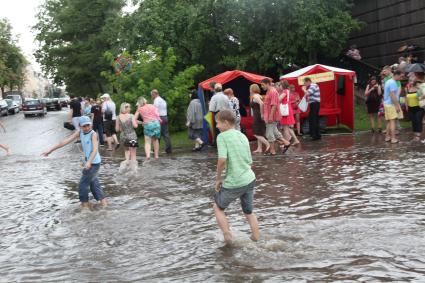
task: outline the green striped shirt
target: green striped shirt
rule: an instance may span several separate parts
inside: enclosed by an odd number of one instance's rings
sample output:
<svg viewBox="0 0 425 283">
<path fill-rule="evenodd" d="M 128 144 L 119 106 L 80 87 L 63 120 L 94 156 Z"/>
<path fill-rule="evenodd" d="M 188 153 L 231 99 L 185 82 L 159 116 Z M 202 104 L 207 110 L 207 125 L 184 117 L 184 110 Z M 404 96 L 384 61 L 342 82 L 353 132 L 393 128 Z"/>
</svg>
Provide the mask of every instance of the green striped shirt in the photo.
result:
<svg viewBox="0 0 425 283">
<path fill-rule="evenodd" d="M 255 175 L 251 168 L 252 160 L 249 143 L 245 135 L 234 129 L 230 129 L 219 134 L 217 138 L 218 157 L 221 158 L 226 159 L 226 176 L 223 182 L 223 187 L 228 189 L 244 187 L 255 180 Z"/>
</svg>

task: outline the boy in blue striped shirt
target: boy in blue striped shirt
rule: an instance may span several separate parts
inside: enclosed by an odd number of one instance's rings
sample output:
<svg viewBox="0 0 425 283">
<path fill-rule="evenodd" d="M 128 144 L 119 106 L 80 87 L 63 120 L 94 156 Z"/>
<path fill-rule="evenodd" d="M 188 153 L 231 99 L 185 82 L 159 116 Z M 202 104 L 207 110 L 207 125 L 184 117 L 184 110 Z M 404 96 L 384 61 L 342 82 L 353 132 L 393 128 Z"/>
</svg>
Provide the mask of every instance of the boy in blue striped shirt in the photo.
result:
<svg viewBox="0 0 425 283">
<path fill-rule="evenodd" d="M 88 191 L 89 187 L 95 199 L 100 202 L 102 206 L 106 206 L 107 202 L 103 191 L 98 180 L 98 174 L 101 162 L 101 158 L 98 151 L 98 138 L 96 133 L 92 128 L 92 122 L 90 118 L 86 116 L 81 116 L 79 119 L 79 123 L 80 129 L 76 131 L 70 136 L 48 150 L 41 155 L 48 157 L 47 156 L 54 151 L 80 138 L 85 158 L 85 164 L 79 184 L 79 198 L 83 208 L 90 208 Z"/>
</svg>

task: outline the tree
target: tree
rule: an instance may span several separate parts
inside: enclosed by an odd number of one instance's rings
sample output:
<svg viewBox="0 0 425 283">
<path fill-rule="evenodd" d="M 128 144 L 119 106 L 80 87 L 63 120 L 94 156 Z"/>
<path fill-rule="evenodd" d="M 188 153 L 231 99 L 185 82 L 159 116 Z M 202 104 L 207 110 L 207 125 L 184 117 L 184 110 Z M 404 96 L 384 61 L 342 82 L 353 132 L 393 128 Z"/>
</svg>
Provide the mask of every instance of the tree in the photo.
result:
<svg viewBox="0 0 425 283">
<path fill-rule="evenodd" d="M 83 96 L 93 96 L 99 92 L 106 92 L 105 79 L 99 74 L 110 67 L 103 56 L 104 52 L 108 51 L 115 45 L 117 37 L 110 27 L 114 25 L 115 20 L 121 16 L 121 10 L 126 0 L 47 0 L 43 5 L 37 16 L 38 22 L 34 28 L 37 33 L 36 38 L 41 44 L 35 54 L 37 61 L 41 63 L 44 71 L 57 84 L 66 84 L 68 92 Z"/>
<path fill-rule="evenodd" d="M 3 96 L 5 88 L 7 85 L 11 91 L 16 88 L 19 89 L 23 86 L 25 79 L 25 69 L 27 62 L 19 47 L 17 45 L 16 39 L 12 35 L 11 30 L 11 26 L 8 21 L 4 19 L 0 19 L 0 87 Z"/>
<path fill-rule="evenodd" d="M 339 54 L 346 43 L 350 32 L 359 28 L 359 22 L 353 19 L 350 14 L 351 0 L 266 0 L 262 1 L 242 0 L 207 0 L 203 1 L 185 0 L 176 1 L 158 0 L 142 0 L 138 10 L 130 16 L 125 17 L 123 21 L 124 32 L 121 33 L 122 41 L 130 51 L 142 49 L 148 45 L 158 46 L 165 50 L 169 47 L 173 47 L 179 59 L 178 69 L 198 63 L 205 66 L 206 71 L 204 75 L 209 76 L 228 69 L 238 68 L 267 74 L 273 76 L 290 63 L 304 64 L 317 62 L 317 55 L 335 56 Z"/>
<path fill-rule="evenodd" d="M 165 53 L 160 48 L 148 47 L 146 51 L 138 52 L 133 55 L 132 66 L 128 71 L 124 71 L 118 74 L 111 71 L 104 71 L 102 74 L 110 84 L 109 88 L 116 90 L 112 97 L 119 106 L 123 101 L 135 105 L 139 96 L 145 96 L 149 101 L 150 97 L 150 90 L 157 89 L 162 97 L 167 101 L 168 107 L 168 114 L 170 126 L 170 130 L 175 131 L 183 129 L 186 122 L 186 111 L 189 100 L 188 92 L 194 87 L 194 77 L 202 71 L 203 67 L 199 65 L 190 66 L 182 71 L 176 71 L 177 58 L 174 52 L 170 47 Z M 112 65 L 116 57 L 111 52 L 107 52 L 105 56 Z M 131 57 L 129 53 L 125 52 L 123 56 Z"/>
</svg>

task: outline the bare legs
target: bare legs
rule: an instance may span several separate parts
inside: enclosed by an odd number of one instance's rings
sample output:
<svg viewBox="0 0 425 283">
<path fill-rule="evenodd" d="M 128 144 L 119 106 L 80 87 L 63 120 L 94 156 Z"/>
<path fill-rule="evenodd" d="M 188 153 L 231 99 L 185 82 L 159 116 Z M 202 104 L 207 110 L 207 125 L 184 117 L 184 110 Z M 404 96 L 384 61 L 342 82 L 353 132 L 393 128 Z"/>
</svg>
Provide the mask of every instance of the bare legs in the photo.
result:
<svg viewBox="0 0 425 283">
<path fill-rule="evenodd" d="M 262 153 L 262 145 L 263 143 L 266 147 L 266 153 L 270 148 L 270 144 L 265 137 L 256 135 L 254 135 L 257 140 L 257 149 L 253 152 L 256 153 Z"/>
<path fill-rule="evenodd" d="M 373 114 L 369 114 L 371 127 L 372 130 L 375 130 L 375 114 L 371 113 Z"/>
<path fill-rule="evenodd" d="M 300 118 L 300 114 L 295 114 L 296 126 L 298 136 L 299 135 L 301 135 L 301 129 Z"/>
<path fill-rule="evenodd" d="M 227 218 L 224 212 L 215 204 L 213 205 L 215 215 L 219 228 L 222 230 L 225 242 L 230 245 L 232 241 L 232 234 L 231 234 Z M 253 214 L 245 214 L 245 216 L 250 226 L 252 235 L 251 234 L 251 239 L 254 241 L 258 241 L 260 237 L 260 233 L 256 216 Z"/>
<path fill-rule="evenodd" d="M 385 141 L 389 142 L 390 141 L 393 143 L 399 142 L 398 141 L 396 138 L 396 120 L 389 120 L 387 123 L 386 133 L 386 137 Z"/>
<path fill-rule="evenodd" d="M 151 144 L 153 141 L 154 154 L 154 158 L 157 159 L 159 158 L 159 141 L 157 138 L 149 137 L 145 135 L 145 151 L 146 157 L 149 161 L 151 153 Z"/>
<path fill-rule="evenodd" d="M 0 143 L 0 148 L 1 148 L 6 151 L 6 154 L 9 155 L 11 154 L 10 148 L 8 146 L 1 144 Z"/>
</svg>

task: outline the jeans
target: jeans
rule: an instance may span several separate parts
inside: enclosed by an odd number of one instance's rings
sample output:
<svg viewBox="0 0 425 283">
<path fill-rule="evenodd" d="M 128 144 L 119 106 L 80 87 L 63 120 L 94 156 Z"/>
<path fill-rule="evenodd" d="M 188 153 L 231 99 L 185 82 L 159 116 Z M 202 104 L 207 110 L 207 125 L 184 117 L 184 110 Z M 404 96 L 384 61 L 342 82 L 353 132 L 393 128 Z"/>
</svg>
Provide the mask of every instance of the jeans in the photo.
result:
<svg viewBox="0 0 425 283">
<path fill-rule="evenodd" d="M 161 120 L 162 120 L 161 127 L 161 137 L 163 137 L 165 142 L 165 152 L 167 153 L 171 153 L 172 151 L 171 143 L 169 135 L 168 122 L 168 120 L 167 116 L 160 116 Z"/>
<path fill-rule="evenodd" d="M 424 116 L 424 109 L 419 107 L 420 106 L 416 106 L 414 107 L 409 107 L 408 110 L 409 119 L 411 120 L 413 132 L 416 133 L 422 133 L 422 127 L 423 129 L 422 120 Z"/>
<path fill-rule="evenodd" d="M 310 136 L 314 139 L 319 139 L 321 138 L 320 129 L 320 118 L 319 114 L 320 108 L 320 102 L 313 102 L 308 106 L 310 106 L 309 121 L 309 130 Z"/>
<path fill-rule="evenodd" d="M 103 145 L 104 143 L 104 138 L 103 133 L 104 135 L 103 128 L 103 121 L 101 121 L 99 122 L 93 123 L 93 130 L 97 132 L 99 141 L 99 144 Z"/>
<path fill-rule="evenodd" d="M 81 202 L 88 202 L 89 198 L 88 191 L 89 186 L 90 190 L 97 201 L 99 201 L 105 198 L 105 195 L 102 189 L 98 180 L 98 174 L 100 166 L 100 164 L 92 164 L 91 168 L 89 169 L 83 169 L 82 174 L 79 185 L 79 198 Z"/>
</svg>

